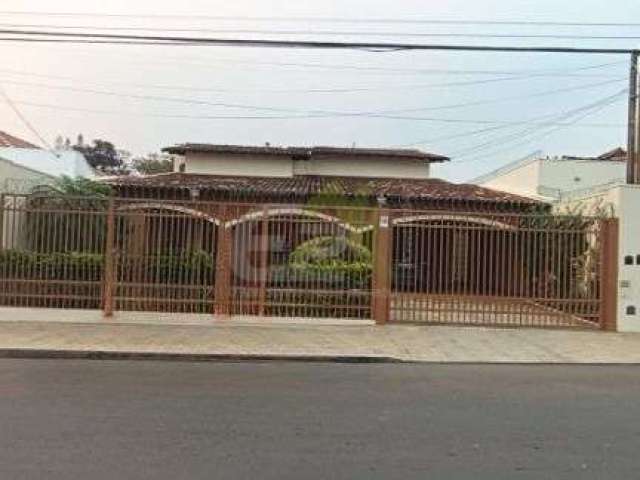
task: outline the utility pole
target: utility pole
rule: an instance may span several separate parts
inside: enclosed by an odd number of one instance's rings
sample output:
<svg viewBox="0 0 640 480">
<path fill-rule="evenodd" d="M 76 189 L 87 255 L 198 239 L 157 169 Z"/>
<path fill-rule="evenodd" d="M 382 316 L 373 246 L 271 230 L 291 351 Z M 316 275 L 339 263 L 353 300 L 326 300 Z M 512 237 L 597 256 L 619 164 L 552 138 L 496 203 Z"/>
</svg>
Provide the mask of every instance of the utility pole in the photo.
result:
<svg viewBox="0 0 640 480">
<path fill-rule="evenodd" d="M 631 54 L 629 94 L 628 123 L 627 169 L 627 184 L 636 184 L 640 183 L 640 169 L 638 151 L 638 139 L 640 135 L 638 116 L 638 63 L 639 51 L 635 50 Z"/>
</svg>

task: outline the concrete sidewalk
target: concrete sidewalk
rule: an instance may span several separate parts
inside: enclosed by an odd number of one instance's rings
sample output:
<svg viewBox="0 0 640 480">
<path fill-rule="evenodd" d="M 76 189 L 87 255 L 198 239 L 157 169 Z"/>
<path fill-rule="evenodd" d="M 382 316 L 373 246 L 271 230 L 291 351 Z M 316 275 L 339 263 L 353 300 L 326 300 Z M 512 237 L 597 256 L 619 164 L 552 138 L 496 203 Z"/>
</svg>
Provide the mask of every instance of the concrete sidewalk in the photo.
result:
<svg viewBox="0 0 640 480">
<path fill-rule="evenodd" d="M 495 329 L 475 327 L 456 327 L 341 325 L 224 324 L 202 325 L 42 322 L 10 321 L 5 317 L 0 323 L 0 353 L 4 356 L 56 355 L 93 353 L 98 357 L 108 354 L 167 355 L 219 356 L 229 358 L 287 358 L 334 359 L 344 357 L 374 360 L 394 359 L 398 361 L 496 363 L 640 363 L 640 334 L 622 334 L 582 331 L 522 329 Z"/>
</svg>

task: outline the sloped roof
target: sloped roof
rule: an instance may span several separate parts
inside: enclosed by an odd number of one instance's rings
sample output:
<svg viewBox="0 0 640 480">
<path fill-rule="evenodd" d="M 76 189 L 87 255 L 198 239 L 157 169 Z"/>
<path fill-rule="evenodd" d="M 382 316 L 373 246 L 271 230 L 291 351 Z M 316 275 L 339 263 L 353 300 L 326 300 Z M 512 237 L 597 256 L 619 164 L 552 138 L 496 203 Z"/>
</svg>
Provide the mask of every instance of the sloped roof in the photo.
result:
<svg viewBox="0 0 640 480">
<path fill-rule="evenodd" d="M 310 158 L 314 156 L 337 155 L 353 158 L 365 157 L 396 158 L 403 158 L 421 160 L 428 162 L 442 162 L 450 160 L 445 156 L 428 153 L 415 149 L 390 149 L 333 147 L 327 146 L 305 147 L 294 147 L 256 146 L 186 143 L 164 148 L 163 152 L 182 155 L 189 152 L 206 153 L 240 154 L 271 156 L 282 156 Z"/>
<path fill-rule="evenodd" d="M 142 177 L 127 176 L 108 179 L 104 182 L 117 188 L 189 190 L 196 189 L 202 192 L 221 194 L 238 198 L 245 196 L 272 198 L 306 199 L 313 196 L 332 195 L 355 197 L 385 198 L 398 201 L 419 202 L 439 201 L 443 200 L 488 203 L 500 203 L 532 206 L 542 204 L 532 199 L 471 184 L 456 184 L 438 179 L 390 178 L 298 175 L 291 177 L 267 177 L 227 176 L 179 173 L 168 173 Z"/>
<path fill-rule="evenodd" d="M 39 147 L 27 141 L 14 136 L 7 133 L 3 131 L 0 131 L 0 147 L 24 148 L 29 149 L 39 149 Z"/>
<path fill-rule="evenodd" d="M 53 177 L 57 177 L 64 175 L 73 177 L 78 176 L 90 178 L 95 177 L 95 171 L 91 168 L 86 159 L 82 154 L 74 150 L 66 150 L 53 152 L 46 150 L 36 148 L 32 149 L 24 147 L 8 147 L 0 146 L 0 161 L 6 161 L 18 166 Z"/>
<path fill-rule="evenodd" d="M 627 161 L 627 152 L 623 148 L 619 147 L 603 154 L 597 157 L 598 160 L 623 161 Z"/>
<path fill-rule="evenodd" d="M 594 157 L 572 156 L 564 156 L 560 159 L 567 160 L 581 160 L 602 161 L 623 162 L 627 160 L 627 153 L 625 149 L 618 147 L 602 154 Z"/>
</svg>

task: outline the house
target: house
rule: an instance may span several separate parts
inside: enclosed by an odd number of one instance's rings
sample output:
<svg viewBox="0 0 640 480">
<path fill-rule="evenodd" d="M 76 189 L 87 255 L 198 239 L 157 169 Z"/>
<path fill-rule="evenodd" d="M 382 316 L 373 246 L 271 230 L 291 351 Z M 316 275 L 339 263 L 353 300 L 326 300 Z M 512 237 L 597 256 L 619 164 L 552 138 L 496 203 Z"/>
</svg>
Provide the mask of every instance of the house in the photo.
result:
<svg viewBox="0 0 640 480">
<path fill-rule="evenodd" d="M 71 150 L 50 151 L 41 148 L 29 142 L 4 132 L 0 130 L 0 192 L 22 193 L 28 191 L 35 186 L 51 183 L 62 175 L 74 177 L 80 176 L 91 178 L 95 173 L 81 153 Z"/>
<path fill-rule="evenodd" d="M 493 188 L 516 194 L 551 202 L 558 202 L 564 194 L 606 184 L 624 182 L 626 171 L 626 153 L 622 148 L 617 148 L 595 157 L 562 156 L 556 157 L 546 157 L 536 154 L 510 163 L 498 169 L 476 178 L 472 182 L 487 188 Z"/>
<path fill-rule="evenodd" d="M 620 147 L 595 157 L 564 156 L 560 157 L 543 157 L 536 156 L 514 162 L 476 179 L 477 184 L 490 188 L 496 188 L 513 193 L 553 203 L 554 211 L 560 213 L 569 212 L 600 216 L 616 216 L 619 220 L 618 278 L 617 293 L 617 314 L 619 330 L 640 332 L 640 215 L 637 210 L 640 205 L 640 186 L 626 184 L 627 152 Z"/>
<path fill-rule="evenodd" d="M 184 144 L 163 149 L 176 157 L 174 172 L 141 177 L 129 176 L 102 180 L 113 187 L 117 199 L 115 239 L 122 285 L 141 285 L 156 275 L 136 266 L 164 251 L 191 259 L 194 251 L 215 255 L 216 277 L 213 286 L 216 312 L 233 314 L 372 318 L 404 321 L 581 326 L 604 325 L 596 298 L 600 291 L 591 280 L 580 292 L 567 290 L 556 279 L 576 274 L 570 270 L 574 258 L 567 254 L 551 267 L 544 257 L 554 252 L 534 250 L 542 237 L 557 238 L 568 225 L 535 223 L 550 207 L 540 200 L 470 184 L 456 184 L 430 177 L 431 164 L 449 160 L 444 156 L 413 150 L 325 147 L 296 147 Z M 583 255 L 585 246 L 582 234 L 561 241 L 576 255 Z M 152 299 L 165 309 L 188 308 L 194 301 L 192 297 L 168 305 L 166 297 Z M 130 299 L 149 295 L 149 290 L 130 290 L 120 296 Z M 321 264 L 309 267 L 308 256 Z M 135 308 L 135 304 L 128 303 L 119 308 Z"/>
<path fill-rule="evenodd" d="M 592 217 L 576 224 L 574 218 L 551 215 L 551 206 L 537 199 L 471 184 L 456 184 L 430 177 L 431 164 L 449 160 L 444 156 L 414 150 L 326 147 L 295 147 L 183 144 L 164 149 L 177 157 L 174 172 L 154 175 L 102 178 L 112 189 L 112 195 L 78 198 L 36 192 L 21 203 L 7 194 L 4 220 L 23 214 L 25 228 L 9 229 L 0 277 L 6 287 L 0 296 L 5 305 L 102 309 L 107 317 L 115 311 L 135 311 L 346 319 L 370 321 L 593 328 L 616 329 L 610 306 L 612 289 L 602 281 L 615 260 L 603 239 L 616 223 Z"/>
<path fill-rule="evenodd" d="M 357 200 L 371 206 L 435 208 L 439 209 L 504 211 L 523 212 L 541 208 L 545 204 L 522 196 L 473 185 L 455 184 L 430 177 L 430 164 L 448 161 L 447 157 L 417 150 L 325 147 L 291 147 L 196 144 L 184 144 L 165 148 L 165 152 L 177 156 L 174 166 L 174 172 L 143 177 L 120 177 L 106 181 L 116 189 L 119 196 L 184 200 L 191 199 L 305 204 L 311 201 L 319 202 L 340 199 L 346 203 Z"/>
</svg>

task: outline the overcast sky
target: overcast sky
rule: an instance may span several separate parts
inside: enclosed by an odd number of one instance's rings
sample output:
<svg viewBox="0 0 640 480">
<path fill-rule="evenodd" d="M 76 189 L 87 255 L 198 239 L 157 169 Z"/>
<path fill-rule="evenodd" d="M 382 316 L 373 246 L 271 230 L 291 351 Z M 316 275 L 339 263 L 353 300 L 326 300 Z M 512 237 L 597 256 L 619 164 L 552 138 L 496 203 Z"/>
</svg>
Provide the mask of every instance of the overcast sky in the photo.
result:
<svg viewBox="0 0 640 480">
<path fill-rule="evenodd" d="M 623 90 L 627 85 L 628 60 L 623 56 L 476 53 L 325 51 L 215 47 L 54 45 L 1 43 L 0 85 L 39 132 L 51 143 L 59 134 L 73 138 L 82 132 L 86 139 L 103 138 L 139 155 L 176 143 L 195 142 L 291 145 L 346 145 L 388 147 L 411 146 L 454 157 L 452 162 L 436 173 L 453 180 L 465 180 L 538 150 L 551 154 L 593 155 L 625 143 L 626 110 Z M 554 0 L 447 0 L 319 0 L 315 1 L 191 0 L 160 2 L 151 0 L 95 2 L 72 0 L 1 0 L 0 10 L 145 15 L 195 15 L 201 18 L 81 17 L 0 15 L 2 28 L 13 25 L 86 27 L 172 29 L 174 34 L 236 37 L 423 42 L 616 47 L 632 47 L 640 44 L 634 38 L 610 40 L 386 37 L 364 36 L 374 33 L 421 33 L 548 34 L 640 37 L 640 28 L 575 28 L 563 27 L 372 24 L 362 20 L 384 18 L 456 20 L 521 20 L 579 22 L 640 22 L 640 2 L 632 0 L 585 0 L 565 2 Z M 357 23 L 215 20 L 205 15 L 225 16 L 347 18 L 361 20 Z M 34 141 L 38 140 L 4 102 L 0 106 L 0 129 Z M 332 36 L 221 32 L 221 30 L 322 31 L 343 32 Z M 187 32 L 179 30 L 208 29 L 212 32 Z M 361 36 L 348 36 L 344 32 L 360 32 Z"/>
</svg>

